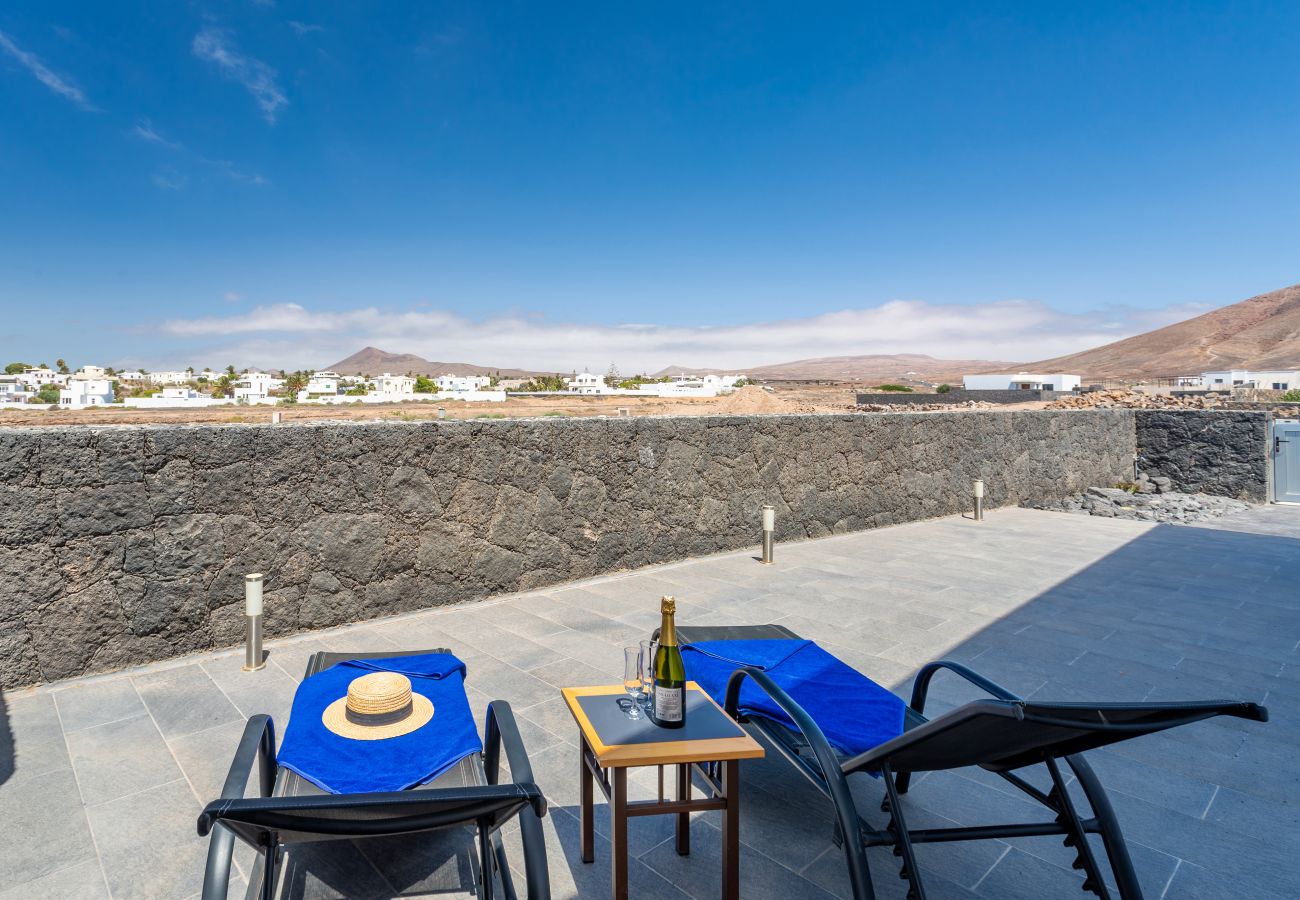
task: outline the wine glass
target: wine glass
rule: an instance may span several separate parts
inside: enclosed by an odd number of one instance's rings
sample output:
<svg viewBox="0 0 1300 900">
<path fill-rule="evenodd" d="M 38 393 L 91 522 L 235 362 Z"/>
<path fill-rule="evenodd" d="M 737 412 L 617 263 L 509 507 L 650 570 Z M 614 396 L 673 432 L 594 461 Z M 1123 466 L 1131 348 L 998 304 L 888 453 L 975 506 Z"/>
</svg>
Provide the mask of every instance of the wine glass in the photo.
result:
<svg viewBox="0 0 1300 900">
<path fill-rule="evenodd" d="M 654 676 L 654 660 L 658 642 L 650 640 L 642 640 L 640 644 L 642 696 L 642 702 L 648 711 L 650 703 Z"/>
<path fill-rule="evenodd" d="M 631 701 L 625 713 L 629 719 L 638 720 L 642 717 L 639 706 L 639 702 L 642 692 L 642 671 L 641 648 L 637 646 L 629 646 L 624 648 L 625 667 L 623 685 Z"/>
</svg>

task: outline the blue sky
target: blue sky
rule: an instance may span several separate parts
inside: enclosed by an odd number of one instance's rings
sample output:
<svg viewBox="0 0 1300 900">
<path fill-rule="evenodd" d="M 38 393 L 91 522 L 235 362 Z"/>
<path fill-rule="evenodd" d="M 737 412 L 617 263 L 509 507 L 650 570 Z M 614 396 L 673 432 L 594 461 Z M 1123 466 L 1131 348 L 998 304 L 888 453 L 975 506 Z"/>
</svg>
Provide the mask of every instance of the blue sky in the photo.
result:
<svg viewBox="0 0 1300 900">
<path fill-rule="evenodd" d="M 1027 360 L 1083 348 L 1300 280 L 1300 3 L 1059 3 L 611 4 L 225 2 L 16 2 L 0 12 L 0 356 L 142 365 L 322 366 L 366 344 L 439 359 L 569 370 L 576 366 L 753 365 L 816 355 L 887 352 Z"/>
</svg>

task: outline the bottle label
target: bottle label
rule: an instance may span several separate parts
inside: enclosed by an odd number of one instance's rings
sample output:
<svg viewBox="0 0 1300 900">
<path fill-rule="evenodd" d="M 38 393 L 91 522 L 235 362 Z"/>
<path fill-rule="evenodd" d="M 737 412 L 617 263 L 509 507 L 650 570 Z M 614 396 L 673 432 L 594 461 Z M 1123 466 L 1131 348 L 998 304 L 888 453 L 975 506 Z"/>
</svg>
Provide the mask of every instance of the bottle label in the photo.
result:
<svg viewBox="0 0 1300 900">
<path fill-rule="evenodd" d="M 673 722 L 682 721 L 683 715 L 684 687 L 667 687 L 656 685 L 654 689 L 654 714 L 657 719 Z"/>
</svg>

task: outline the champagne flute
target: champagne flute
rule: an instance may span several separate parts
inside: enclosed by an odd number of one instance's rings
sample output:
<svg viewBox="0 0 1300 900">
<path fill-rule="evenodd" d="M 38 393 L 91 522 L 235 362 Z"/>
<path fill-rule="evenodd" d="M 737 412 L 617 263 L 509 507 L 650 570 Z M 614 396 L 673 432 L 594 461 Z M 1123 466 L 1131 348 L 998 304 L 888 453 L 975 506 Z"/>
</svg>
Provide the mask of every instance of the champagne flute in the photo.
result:
<svg viewBox="0 0 1300 900">
<path fill-rule="evenodd" d="M 638 702 L 642 691 L 642 669 L 641 648 L 637 646 L 629 646 L 624 648 L 625 667 L 623 685 L 631 700 L 625 713 L 629 719 L 638 720 L 642 718 Z"/>
<path fill-rule="evenodd" d="M 650 704 L 654 674 L 654 660 L 658 642 L 651 640 L 642 640 L 640 644 L 642 693 L 642 704 L 648 709 Z"/>
</svg>

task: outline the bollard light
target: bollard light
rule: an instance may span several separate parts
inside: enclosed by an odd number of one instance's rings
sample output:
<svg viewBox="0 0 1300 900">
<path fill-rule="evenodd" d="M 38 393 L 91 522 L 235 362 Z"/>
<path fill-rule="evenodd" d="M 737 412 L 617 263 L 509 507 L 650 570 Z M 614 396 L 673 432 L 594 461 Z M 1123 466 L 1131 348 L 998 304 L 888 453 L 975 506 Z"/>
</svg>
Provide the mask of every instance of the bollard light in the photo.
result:
<svg viewBox="0 0 1300 900">
<path fill-rule="evenodd" d="M 985 486 L 983 480 L 976 480 L 973 485 L 974 507 L 974 521 L 982 521 L 983 517 L 984 491 Z"/>
<path fill-rule="evenodd" d="M 277 425 L 281 423 L 282 419 L 282 413 L 279 411 L 273 411 L 271 415 L 271 422 L 273 425 Z"/>
<path fill-rule="evenodd" d="M 446 411 L 444 407 L 438 407 L 437 414 L 439 419 L 445 419 Z"/>
<path fill-rule="evenodd" d="M 773 560 L 775 517 L 774 507 L 769 504 L 762 506 L 762 564 L 771 565 Z"/>
<path fill-rule="evenodd" d="M 262 649 L 263 581 L 263 575 L 259 573 L 252 573 L 245 576 L 246 651 L 246 660 L 243 671 L 256 671 L 265 667 Z"/>
</svg>

